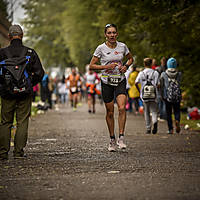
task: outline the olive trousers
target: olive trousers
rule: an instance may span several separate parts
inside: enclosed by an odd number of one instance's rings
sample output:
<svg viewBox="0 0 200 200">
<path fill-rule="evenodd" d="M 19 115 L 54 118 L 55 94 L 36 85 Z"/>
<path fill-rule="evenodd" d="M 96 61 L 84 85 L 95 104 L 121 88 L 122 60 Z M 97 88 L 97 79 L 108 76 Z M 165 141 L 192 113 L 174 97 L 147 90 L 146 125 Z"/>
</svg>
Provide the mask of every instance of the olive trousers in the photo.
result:
<svg viewBox="0 0 200 200">
<path fill-rule="evenodd" d="M 14 138 L 14 150 L 13 152 L 14 156 L 23 156 L 24 152 L 23 148 L 26 146 L 28 134 L 28 129 L 29 117 L 31 113 L 31 109 L 32 97 L 30 94 L 29 96 L 13 98 L 14 99 L 7 99 L 1 98 L 1 113 L 0 134 L 0 156 L 4 157 L 2 156 L 8 155 L 8 153 L 10 149 L 11 133 L 11 129 L 13 125 L 14 118 L 15 112 L 16 114 L 16 132 Z"/>
</svg>

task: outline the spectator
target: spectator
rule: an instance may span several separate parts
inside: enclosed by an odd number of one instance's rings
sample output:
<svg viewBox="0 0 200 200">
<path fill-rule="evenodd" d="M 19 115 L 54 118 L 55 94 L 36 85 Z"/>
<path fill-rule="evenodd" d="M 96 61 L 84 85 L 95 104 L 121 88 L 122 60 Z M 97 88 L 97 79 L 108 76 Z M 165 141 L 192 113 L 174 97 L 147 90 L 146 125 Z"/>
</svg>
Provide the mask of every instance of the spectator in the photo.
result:
<svg viewBox="0 0 200 200">
<path fill-rule="evenodd" d="M 152 133 L 155 134 L 157 133 L 157 124 L 158 126 L 157 119 L 157 101 L 156 103 L 157 88 L 159 84 L 159 76 L 158 72 L 152 69 L 151 70 L 152 63 L 152 59 L 150 58 L 145 58 L 144 61 L 144 65 L 145 69 L 139 73 L 136 79 L 135 83 L 137 88 L 140 93 L 140 96 L 143 102 L 144 108 L 144 112 L 146 124 L 146 133 L 149 134 L 151 133 L 151 122 L 150 113 L 152 113 L 152 118 L 153 126 Z M 139 87 L 139 82 L 141 85 L 141 90 Z"/>
<path fill-rule="evenodd" d="M 24 90 L 17 90 L 16 94 L 7 93 L 2 90 L 1 97 L 1 112 L 0 135 L 0 160 L 8 159 L 8 153 L 10 149 L 11 132 L 11 128 L 13 125 L 14 116 L 16 112 L 17 127 L 14 139 L 14 150 L 13 152 L 14 158 L 25 158 L 24 147 L 26 146 L 28 134 L 28 129 L 29 117 L 31 113 L 32 93 L 34 91 L 30 91 L 30 93 L 26 93 L 20 92 Z M 36 52 L 32 49 L 23 45 L 22 41 L 23 37 L 23 32 L 22 28 L 18 25 L 12 25 L 9 29 L 9 34 L 10 44 L 8 47 L 0 49 L 0 61 L 5 61 L 5 64 L 7 59 L 10 61 L 15 58 L 22 58 L 28 55 L 31 56 L 27 62 L 31 66 L 26 68 L 26 76 L 31 77 L 30 87 L 31 88 L 41 81 L 44 74 L 44 71 L 39 58 Z M 5 78 L 1 77 L 0 83 L 5 86 L 7 83 Z M 6 90 L 8 87 L 2 87 Z"/>
<path fill-rule="evenodd" d="M 135 110 L 135 114 L 138 114 L 139 110 L 139 104 L 140 94 L 136 87 L 135 82 L 135 81 L 137 77 L 139 72 L 137 71 L 135 66 L 134 65 L 132 72 L 129 77 L 128 80 L 129 83 L 131 88 L 129 89 L 128 94 L 129 92 L 129 96 L 131 99 L 131 103 L 132 101 L 134 102 Z M 132 107 L 132 103 L 129 105 Z M 132 108 L 130 109 L 132 110 Z M 140 88 L 140 85 L 139 86 Z"/>
<path fill-rule="evenodd" d="M 162 97 L 165 101 L 166 107 L 167 116 L 168 128 L 168 132 L 169 134 L 173 134 L 173 128 L 172 113 L 172 109 L 174 112 L 176 129 L 176 133 L 180 133 L 180 111 L 181 93 L 180 85 L 181 79 L 181 72 L 178 72 L 177 68 L 176 70 L 177 64 L 176 59 L 174 58 L 170 58 L 167 62 L 167 70 L 161 74 L 161 87 L 162 91 L 161 93 Z"/>
</svg>

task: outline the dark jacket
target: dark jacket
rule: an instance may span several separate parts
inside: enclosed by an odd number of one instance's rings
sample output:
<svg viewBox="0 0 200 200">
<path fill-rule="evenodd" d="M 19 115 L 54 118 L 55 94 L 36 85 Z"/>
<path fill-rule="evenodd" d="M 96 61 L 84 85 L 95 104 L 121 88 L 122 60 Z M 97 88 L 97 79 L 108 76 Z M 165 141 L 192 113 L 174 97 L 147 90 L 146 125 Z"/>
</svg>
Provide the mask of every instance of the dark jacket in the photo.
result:
<svg viewBox="0 0 200 200">
<path fill-rule="evenodd" d="M 36 52 L 32 49 L 23 45 L 22 40 L 18 39 L 13 39 L 8 47 L 0 49 L 0 61 L 2 61 L 8 58 L 5 52 L 8 50 L 12 57 L 19 57 L 24 49 L 24 48 L 28 48 L 27 53 L 30 57 L 30 62 L 32 78 L 32 87 L 41 81 L 44 74 L 44 70 L 42 66 L 39 58 Z M 1 93 L 4 94 L 4 93 L 1 89 Z M 1 85 L 1 81 L 0 83 Z"/>
</svg>

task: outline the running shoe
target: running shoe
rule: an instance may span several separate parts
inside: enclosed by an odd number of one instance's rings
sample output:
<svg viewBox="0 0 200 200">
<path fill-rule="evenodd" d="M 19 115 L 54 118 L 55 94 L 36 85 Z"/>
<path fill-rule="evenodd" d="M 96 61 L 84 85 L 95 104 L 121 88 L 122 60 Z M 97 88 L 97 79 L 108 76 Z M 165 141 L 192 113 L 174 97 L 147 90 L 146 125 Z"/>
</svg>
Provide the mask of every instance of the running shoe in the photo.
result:
<svg viewBox="0 0 200 200">
<path fill-rule="evenodd" d="M 168 133 L 169 134 L 173 134 L 173 128 L 172 130 L 168 130 L 167 134 Z"/>
<path fill-rule="evenodd" d="M 116 150 L 116 143 L 115 139 L 111 139 L 109 144 L 108 151 L 113 152 L 117 151 Z"/>
<path fill-rule="evenodd" d="M 77 106 L 80 106 L 78 107 L 82 106 L 82 103 L 78 103 Z"/>
<path fill-rule="evenodd" d="M 73 110 L 74 112 L 77 111 L 77 108 L 73 107 Z"/>
<path fill-rule="evenodd" d="M 126 144 L 124 144 L 124 137 L 122 136 L 118 138 L 117 143 L 117 144 L 120 149 L 126 149 Z"/>
</svg>

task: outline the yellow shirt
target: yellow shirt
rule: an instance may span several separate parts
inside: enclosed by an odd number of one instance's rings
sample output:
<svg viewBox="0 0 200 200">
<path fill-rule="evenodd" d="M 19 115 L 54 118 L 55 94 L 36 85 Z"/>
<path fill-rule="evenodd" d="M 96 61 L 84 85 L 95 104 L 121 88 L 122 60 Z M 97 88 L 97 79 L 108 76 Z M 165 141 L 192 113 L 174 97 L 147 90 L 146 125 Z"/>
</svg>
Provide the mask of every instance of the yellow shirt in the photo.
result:
<svg viewBox="0 0 200 200">
<path fill-rule="evenodd" d="M 129 93 L 129 97 L 132 98 L 137 98 L 141 95 L 140 94 L 135 85 L 135 81 L 138 75 L 138 72 L 137 71 L 133 71 L 130 75 L 128 79 L 128 83 L 129 83 L 131 87 L 128 92 Z M 141 87 L 140 83 L 139 86 L 140 87 Z"/>
</svg>

